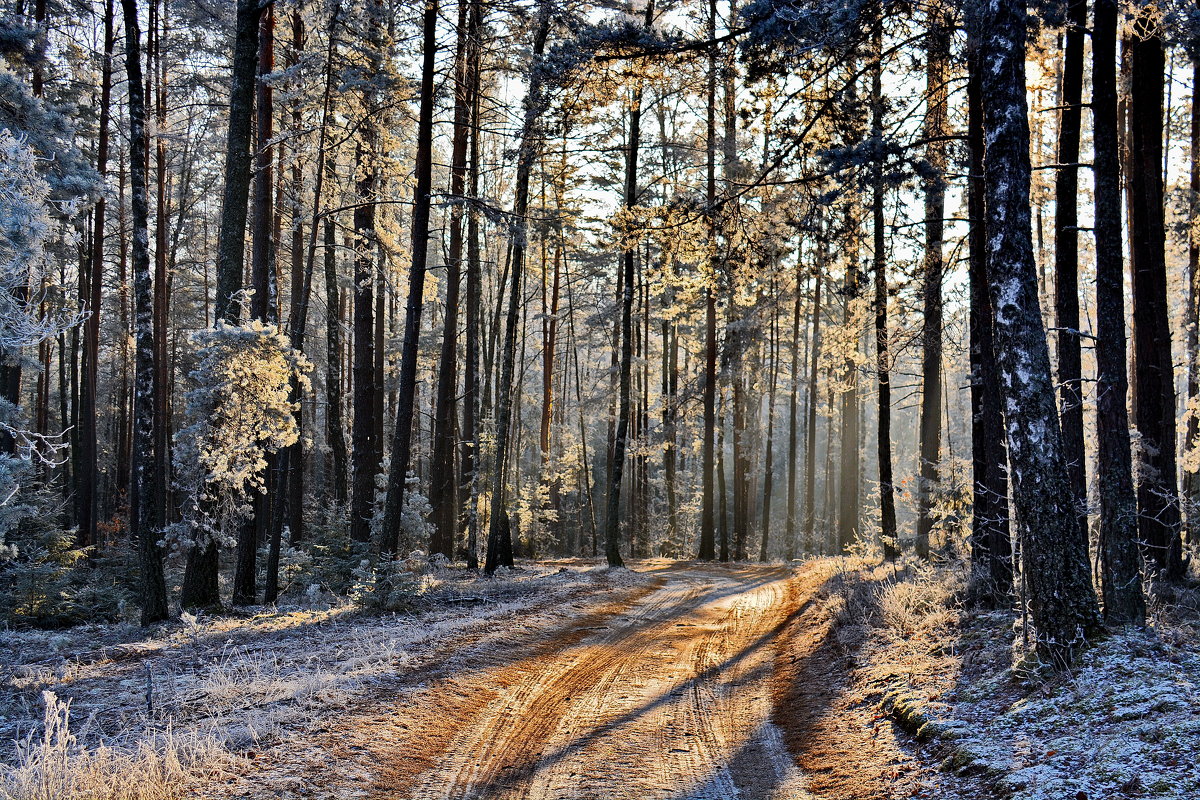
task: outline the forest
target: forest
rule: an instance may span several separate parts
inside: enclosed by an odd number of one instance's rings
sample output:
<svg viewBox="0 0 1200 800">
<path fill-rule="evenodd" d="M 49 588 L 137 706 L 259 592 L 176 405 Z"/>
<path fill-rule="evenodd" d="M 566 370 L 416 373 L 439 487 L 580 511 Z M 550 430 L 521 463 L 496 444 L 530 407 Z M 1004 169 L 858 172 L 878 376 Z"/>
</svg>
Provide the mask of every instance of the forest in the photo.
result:
<svg viewBox="0 0 1200 800">
<path fill-rule="evenodd" d="M 1163 0 L 0 0 L 0 740 L 0 799 L 234 797 L 817 798 L 1200 797 L 1200 566 L 1200 8 Z"/>
</svg>

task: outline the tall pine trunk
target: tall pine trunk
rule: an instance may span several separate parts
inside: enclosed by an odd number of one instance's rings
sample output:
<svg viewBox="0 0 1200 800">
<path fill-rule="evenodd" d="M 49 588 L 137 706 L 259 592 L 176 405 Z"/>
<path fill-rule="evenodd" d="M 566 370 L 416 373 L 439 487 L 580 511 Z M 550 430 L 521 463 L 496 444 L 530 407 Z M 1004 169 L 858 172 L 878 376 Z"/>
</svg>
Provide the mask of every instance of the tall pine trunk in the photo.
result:
<svg viewBox="0 0 1200 800">
<path fill-rule="evenodd" d="M 257 0 L 238 0 L 237 8 L 225 169 L 225 186 L 218 238 L 217 269 L 217 291 L 214 311 L 216 320 L 236 323 L 240 314 L 239 293 L 242 287 L 246 226 L 251 178 L 251 130 L 260 9 Z M 199 545 L 190 547 L 181 595 L 181 605 L 185 608 L 206 608 L 220 605 L 218 578 L 219 562 L 218 545 L 214 537 L 207 537 Z"/>
<path fill-rule="evenodd" d="M 377 87 L 369 85 L 364 89 L 365 118 L 355 152 L 357 183 L 353 222 L 355 234 L 354 258 L 352 372 L 352 392 L 350 536 L 353 542 L 365 543 L 371 540 L 371 523 L 375 511 L 376 477 L 380 470 L 380 444 L 377 440 L 376 417 L 383 412 L 378 406 L 376 354 L 376 320 L 375 285 L 380 264 L 376 225 L 377 205 L 382 187 L 378 162 L 380 101 Z M 366 55 L 372 76 L 380 73 L 383 61 L 383 3 L 377 0 L 368 3 Z M 397 547 L 393 544 L 380 552 L 391 554 Z M 385 526 L 382 542 L 388 539 Z M 406 467 L 401 472 L 402 482 Z"/>
<path fill-rule="evenodd" d="M 891 395 L 888 320 L 888 293 L 885 244 L 883 139 L 884 135 L 884 112 L 882 88 L 883 64 L 879 54 L 872 74 L 872 137 L 878 149 L 872 168 L 872 206 L 874 297 L 874 317 L 878 403 L 877 451 L 880 499 L 880 539 L 885 559 L 892 560 L 899 555 L 898 549 L 891 441 Z M 874 50 L 882 55 L 882 22 L 877 22 L 874 34 Z"/>
<path fill-rule="evenodd" d="M 1117 119 L 1116 51 L 1118 8 L 1117 0 L 1096 0 L 1093 33 L 1092 111 L 1094 136 L 1095 224 L 1097 296 L 1097 417 L 1098 447 L 1097 478 L 1100 507 L 1099 549 L 1105 620 L 1113 624 L 1141 624 L 1145 617 L 1145 605 L 1141 590 L 1140 557 L 1137 541 L 1137 505 L 1132 473 L 1132 461 L 1127 402 L 1128 393 L 1122 240 L 1120 165 Z"/>
<path fill-rule="evenodd" d="M 977 40 L 972 36 L 968 45 L 968 146 L 970 157 L 968 196 L 969 236 L 969 279 L 973 486 L 972 495 L 973 512 L 971 538 L 971 594 L 978 601 L 987 605 L 1001 606 L 1007 602 L 1013 585 L 1013 566 L 1008 501 L 1007 454 L 1000 387 L 994 349 L 993 321 L 988 292 L 986 217 L 986 195 L 984 183 L 984 139 L 981 79 Z"/>
<path fill-rule="evenodd" d="M 258 61 L 256 86 L 255 163 L 251 218 L 251 286 L 250 319 L 266 323 L 273 315 L 273 305 L 269 287 L 269 276 L 274 267 L 274 251 L 271 228 L 274 209 L 272 201 L 273 173 L 272 153 L 273 119 L 272 89 L 267 80 L 274 67 L 274 5 L 264 8 L 259 21 Z M 256 599 L 257 549 L 269 521 L 270 499 L 266 496 L 256 492 L 252 502 L 252 514 L 239 528 L 232 598 L 233 605 L 252 605 Z M 274 469 L 277 458 L 272 453 L 267 460 L 266 486 L 269 493 L 276 489 Z"/>
<path fill-rule="evenodd" d="M 804 552 L 812 554 L 818 552 L 815 539 L 816 501 L 815 489 L 818 394 L 818 373 L 822 346 L 821 333 L 822 293 L 824 279 L 825 253 L 822 226 L 819 220 L 816 235 L 816 252 L 814 256 L 811 346 L 808 367 L 808 379 L 805 428 L 806 432 L 805 455 Z"/>
<path fill-rule="evenodd" d="M 1087 0 L 1070 0 L 1067 9 L 1067 26 L 1062 77 L 1062 91 L 1058 149 L 1059 168 L 1055 188 L 1055 279 L 1058 375 L 1064 450 L 1080 527 L 1087 532 L 1087 490 L 1083 411 L 1078 283 L 1078 221 L 1077 204 L 1082 101 L 1084 40 L 1087 21 Z"/>
<path fill-rule="evenodd" d="M 1193 95 L 1191 112 L 1190 191 L 1190 214 L 1191 228 L 1186 279 L 1186 337 L 1187 401 L 1192 411 L 1188 419 L 1184 437 L 1185 452 L 1195 452 L 1200 446 L 1200 356 L 1200 229 L 1196 229 L 1200 221 L 1200 104 L 1196 96 L 1200 86 L 1200 57 L 1193 58 Z M 1188 543 L 1194 548 L 1200 545 L 1200 466 L 1184 472 L 1182 491 L 1187 510 L 1186 525 Z"/>
<path fill-rule="evenodd" d="M 460 1 L 454 83 L 453 137 L 451 155 L 450 195 L 455 201 L 450 210 L 450 229 L 448 261 L 446 267 L 446 308 L 443 323 L 444 330 L 439 360 L 434 422 L 434 432 L 430 468 L 430 500 L 433 511 L 433 532 L 430 551 L 453 558 L 458 522 L 458 492 L 455 482 L 455 448 L 459 303 L 463 266 L 462 256 L 464 211 L 463 198 L 466 186 L 469 128 L 472 99 L 469 95 L 469 48 L 473 47 L 475 35 L 470 28 L 473 17 L 470 3 Z"/>
<path fill-rule="evenodd" d="M 438 0 L 426 0 L 424 8 L 422 49 L 423 55 L 419 112 L 418 116 L 414 198 L 411 237 L 412 264 L 410 269 L 404 331 L 400 360 L 395 428 L 393 434 L 390 470 L 380 542 L 380 554 L 391 555 L 397 550 L 410 459 L 416 395 L 416 375 L 420 328 L 428 250 L 432 184 L 434 90 L 437 44 L 436 31 L 438 12 Z"/>
<path fill-rule="evenodd" d="M 922 394 L 919 436 L 919 464 L 917 521 L 915 550 L 918 557 L 929 558 L 930 536 L 933 527 L 932 508 L 939 481 L 942 416 L 942 342 L 943 308 L 942 298 L 945 189 L 943 174 L 946 168 L 947 106 L 947 65 L 952 27 L 944 10 L 938 7 L 929 12 L 926 52 L 926 81 L 927 107 L 925 125 L 926 159 L 934 175 L 925 180 L 925 249 L 922 274 Z"/>
<path fill-rule="evenodd" d="M 1151 566 L 1173 578 L 1183 574 L 1176 469 L 1176 403 L 1166 275 L 1163 176 L 1163 88 L 1165 64 L 1164 45 L 1159 31 L 1160 21 L 1156 6 L 1139 5 L 1130 34 L 1130 168 L 1129 173 L 1130 241 L 1133 293 L 1133 322 L 1135 374 L 1135 423 L 1140 435 L 1138 480 L 1139 536 Z"/>
<path fill-rule="evenodd" d="M 1037 652 L 1056 666 L 1065 666 L 1099 628 L 1099 615 L 1090 579 L 1087 544 L 1076 522 L 1053 389 L 1049 355 L 1038 296 L 1038 283 L 1032 241 L 1028 112 L 1025 81 L 1026 7 L 1024 0 L 996 0 L 977 9 L 976 29 L 980 32 L 981 93 L 986 141 L 985 174 L 989 293 L 993 312 L 996 354 L 1007 413 L 1006 426 L 1028 604 L 1037 633 Z"/>
<path fill-rule="evenodd" d="M 77 542 L 82 548 L 96 543 L 98 507 L 97 496 L 98 475 L 97 470 L 98 448 L 97 428 L 98 406 L 97 399 L 98 379 L 98 364 L 104 257 L 106 201 L 102 193 L 93 210 L 93 231 L 87 291 L 87 307 L 90 314 L 85 325 L 84 335 L 85 341 L 81 398 L 80 471 L 77 488 L 78 522 Z M 109 126 L 111 115 L 112 59 L 115 41 L 113 0 L 106 0 L 104 8 L 104 49 L 101 66 L 101 87 L 96 160 L 96 171 L 103 181 L 107 173 Z"/>
<path fill-rule="evenodd" d="M 716 88 L 717 72 L 715 47 L 709 47 L 706 101 L 706 216 L 708 229 L 709 267 L 705 288 L 705 363 L 703 387 L 703 476 L 701 526 L 698 559 L 713 560 L 716 556 L 716 501 L 714 475 L 717 420 L 716 411 L 717 371 L 717 319 L 716 296 L 717 291 L 716 232 L 716 186 L 715 169 L 716 137 Z M 709 0 L 708 30 L 710 39 L 715 39 L 716 21 L 716 0 Z"/>
<path fill-rule="evenodd" d="M 145 625 L 166 619 L 168 610 L 161 551 L 158 545 L 162 525 L 160 496 L 165 488 L 154 466 L 154 414 L 155 386 L 152 283 L 149 250 L 146 111 L 140 43 L 140 27 L 136 0 L 122 0 L 126 42 L 126 64 L 130 127 L 130 166 L 135 324 L 135 358 L 134 427 L 131 470 L 130 531 L 138 545 L 142 590 L 141 623 Z"/>
<path fill-rule="evenodd" d="M 513 395 L 518 391 L 514 384 L 521 279 L 523 274 L 528 240 L 527 214 L 531 173 L 540 151 L 540 117 L 544 110 L 543 76 L 540 63 L 549 34 L 553 8 L 547 0 L 543 0 L 539 5 L 537 26 L 534 33 L 528 93 L 524 108 L 525 113 L 518 152 L 513 215 L 515 221 L 510 248 L 509 287 L 501 281 L 501 298 L 508 291 L 506 305 L 503 345 L 497 394 L 495 455 L 492 461 L 492 480 L 485 565 L 485 572 L 492 574 L 500 565 L 512 565 L 512 542 L 506 503 L 505 465 L 509 456 L 509 438 L 513 424 Z"/>
</svg>

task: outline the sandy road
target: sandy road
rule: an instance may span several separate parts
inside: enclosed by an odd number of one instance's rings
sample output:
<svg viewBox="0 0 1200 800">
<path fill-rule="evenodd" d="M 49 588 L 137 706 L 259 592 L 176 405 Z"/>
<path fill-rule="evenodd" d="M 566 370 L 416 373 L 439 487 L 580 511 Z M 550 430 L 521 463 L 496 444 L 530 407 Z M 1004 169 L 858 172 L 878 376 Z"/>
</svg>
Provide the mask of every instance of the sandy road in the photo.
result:
<svg viewBox="0 0 1200 800">
<path fill-rule="evenodd" d="M 420 737 L 441 752 L 430 768 L 399 785 L 376 784 L 376 796 L 394 798 L 526 798 L 530 800 L 639 799 L 715 800 L 719 798 L 807 798 L 802 777 L 771 719 L 772 644 L 788 620 L 788 582 L 794 571 L 772 566 L 719 567 L 683 564 L 658 570 L 658 588 L 563 639 L 561 648 L 551 641 L 535 659 L 481 666 L 461 702 L 483 701 L 474 713 L 448 715 L 446 726 L 424 726 Z"/>
</svg>

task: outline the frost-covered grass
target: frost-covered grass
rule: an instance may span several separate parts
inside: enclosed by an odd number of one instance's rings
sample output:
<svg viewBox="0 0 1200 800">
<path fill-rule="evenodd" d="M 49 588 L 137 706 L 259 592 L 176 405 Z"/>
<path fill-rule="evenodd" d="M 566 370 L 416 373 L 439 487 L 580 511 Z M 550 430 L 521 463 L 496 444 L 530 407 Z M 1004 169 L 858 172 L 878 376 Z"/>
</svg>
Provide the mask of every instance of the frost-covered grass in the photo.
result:
<svg viewBox="0 0 1200 800">
<path fill-rule="evenodd" d="M 881 584 L 877 591 L 878 609 L 865 666 L 876 699 L 888 713 L 944 756 L 944 768 L 973 778 L 1003 796 L 1026 800 L 1059 800 L 1063 798 L 1200 798 L 1200 627 L 1200 616 L 1187 606 L 1194 597 L 1184 589 L 1158 601 L 1148 629 L 1117 631 L 1088 648 L 1071 671 L 1057 676 L 1035 668 L 1019 646 L 1019 619 L 1009 612 L 969 613 L 958 605 L 963 583 L 960 571 L 923 569 Z"/>
<path fill-rule="evenodd" d="M 529 630 L 554 625 L 618 591 L 639 586 L 651 579 L 625 570 L 607 571 L 586 562 L 528 564 L 487 579 L 461 569 L 415 566 L 413 597 L 404 613 L 366 611 L 343 601 L 254 609 L 249 616 L 184 617 L 147 635 L 132 625 L 92 625 L 64 631 L 0 631 L 0 742 L 26 742 L 18 747 L 0 746 L 0 764 L 8 768 L 3 798 L 169 798 L 177 795 L 152 789 L 159 782 L 175 791 L 188 783 L 183 779 L 238 760 L 368 699 L 371 692 L 401 685 L 440 664 L 455 648 L 488 646 Z M 145 785 L 136 791 L 103 786 L 108 774 L 145 776 Z M 104 788 L 52 791 L 46 787 L 75 785 Z M 70 728 L 64 715 L 69 704 Z"/>
</svg>

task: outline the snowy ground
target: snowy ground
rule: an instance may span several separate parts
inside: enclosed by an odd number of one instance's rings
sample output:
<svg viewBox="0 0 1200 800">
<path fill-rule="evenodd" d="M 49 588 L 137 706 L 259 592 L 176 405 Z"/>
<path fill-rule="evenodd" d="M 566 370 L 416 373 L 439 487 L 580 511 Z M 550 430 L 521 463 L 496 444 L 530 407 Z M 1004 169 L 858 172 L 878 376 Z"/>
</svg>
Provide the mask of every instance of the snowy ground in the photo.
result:
<svg viewBox="0 0 1200 800">
<path fill-rule="evenodd" d="M 240 774 L 261 752 L 352 708 L 376 690 L 434 662 L 445 649 L 513 639 L 580 614 L 596 603 L 639 591 L 650 579 L 624 570 L 610 572 L 592 563 L 526 565 L 488 580 L 458 569 L 424 569 L 409 614 L 364 613 L 349 605 L 263 609 L 244 617 L 189 618 L 157 629 L 148 639 L 137 626 L 85 626 L 63 631 L 0 631 L 0 742 L 5 743 L 1 763 L 16 764 L 25 738 L 26 770 L 10 770 L 0 788 L 0 798 L 33 796 L 28 784 L 71 780 L 67 764 L 100 753 L 106 761 L 88 772 L 150 769 L 151 765 L 136 756 L 149 750 L 183 761 L 163 771 L 160 797 L 185 796 L 190 786 Z M 63 784 L 65 796 L 81 795 L 85 787 Z M 69 734 L 58 719 L 69 702 Z M 55 729 L 56 742 L 44 737 L 43 724 Z M 108 780 L 90 773 L 79 780 Z"/>
<path fill-rule="evenodd" d="M 1085 652 L 1080 662 L 1067 674 L 1054 677 L 1036 669 L 1020 649 L 1019 620 L 1009 613 L 960 614 L 953 604 L 962 582 L 952 576 L 927 572 L 900 582 L 889 582 L 881 591 L 883 613 L 872 632 L 868 672 L 875 694 L 890 713 L 941 750 L 945 768 L 1000 796 L 1026 800 L 1125 798 L 1173 798 L 1195 800 L 1200 793 L 1200 663 L 1200 616 L 1187 589 L 1158 602 L 1149 629 L 1117 632 Z"/>
<path fill-rule="evenodd" d="M 856 695 L 855 660 L 866 638 L 842 623 L 841 585 L 857 582 L 857 563 L 828 558 L 794 565 L 724 565 L 647 561 L 613 572 L 579 561 L 532 565 L 490 581 L 459 570 L 426 570 L 408 613 L 380 615 L 347 607 L 262 609 L 255 616 L 186 620 L 144 638 L 136 627 L 0 633 L 0 657 L 5 665 L 0 738 L 34 737 L 4 758 L 14 766 L 0 785 L 0 800 L 63 797 L 171 800 L 178 798 L 536 798 L 540 800 L 685 800 L 886 800 L 914 796 L 956 798 L 950 776 L 940 775 L 890 722 Z"/>
</svg>

